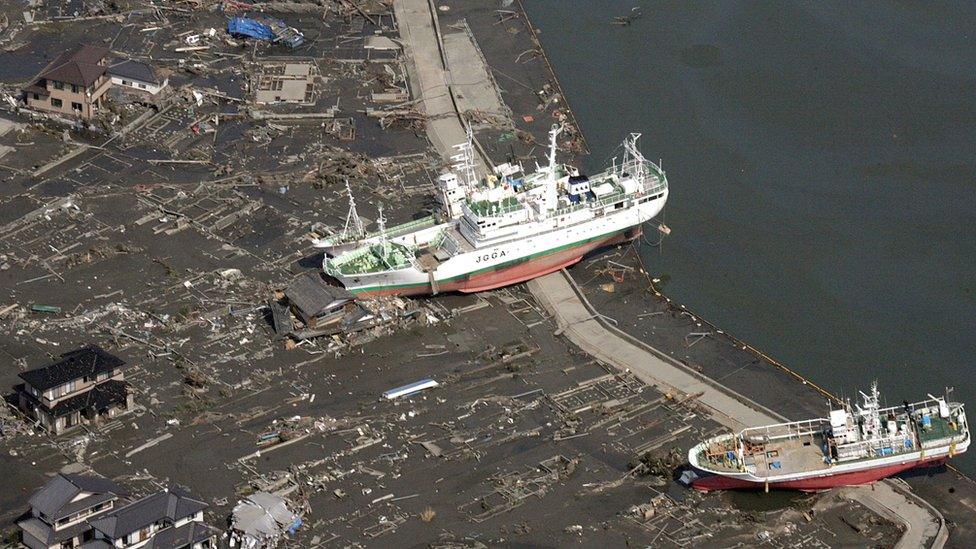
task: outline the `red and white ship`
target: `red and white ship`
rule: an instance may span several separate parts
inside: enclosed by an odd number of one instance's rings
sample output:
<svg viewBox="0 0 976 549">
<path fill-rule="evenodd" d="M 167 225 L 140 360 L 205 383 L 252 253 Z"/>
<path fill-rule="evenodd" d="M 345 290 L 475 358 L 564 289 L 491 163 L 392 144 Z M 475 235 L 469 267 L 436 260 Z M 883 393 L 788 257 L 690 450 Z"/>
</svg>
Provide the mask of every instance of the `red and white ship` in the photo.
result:
<svg viewBox="0 0 976 549">
<path fill-rule="evenodd" d="M 688 459 L 697 477 L 690 481 L 693 487 L 703 491 L 746 488 L 774 488 L 818 491 L 840 486 L 867 484 L 915 467 L 938 464 L 969 449 L 970 437 L 963 404 L 948 401 L 948 394 L 901 406 L 881 408 L 876 382 L 869 395 L 861 393 L 862 403 L 851 406 L 848 402 L 840 409 L 830 411 L 829 418 L 802 421 L 747 428 L 737 434 L 722 435 L 702 442 L 689 451 Z"/>
</svg>

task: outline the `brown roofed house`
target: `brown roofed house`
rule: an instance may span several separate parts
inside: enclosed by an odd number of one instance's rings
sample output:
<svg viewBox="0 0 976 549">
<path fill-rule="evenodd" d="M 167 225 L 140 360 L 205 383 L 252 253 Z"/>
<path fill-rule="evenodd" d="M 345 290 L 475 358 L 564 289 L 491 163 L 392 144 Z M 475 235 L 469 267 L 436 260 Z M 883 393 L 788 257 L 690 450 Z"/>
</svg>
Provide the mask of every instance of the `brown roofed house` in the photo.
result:
<svg viewBox="0 0 976 549">
<path fill-rule="evenodd" d="M 75 116 L 87 120 L 96 116 L 103 106 L 103 97 L 111 85 L 106 63 L 109 50 L 101 46 L 79 45 L 73 49 L 63 52 L 42 70 L 30 85 L 25 88 L 27 107 L 37 110 Z"/>
</svg>

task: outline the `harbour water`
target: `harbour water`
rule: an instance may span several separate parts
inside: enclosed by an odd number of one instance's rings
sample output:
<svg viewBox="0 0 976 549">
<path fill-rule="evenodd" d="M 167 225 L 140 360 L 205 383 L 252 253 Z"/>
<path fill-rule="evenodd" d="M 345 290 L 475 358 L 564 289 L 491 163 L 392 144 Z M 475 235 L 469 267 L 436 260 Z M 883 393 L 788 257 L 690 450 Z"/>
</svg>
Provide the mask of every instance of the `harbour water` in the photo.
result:
<svg viewBox="0 0 976 549">
<path fill-rule="evenodd" d="M 643 132 L 642 148 L 649 157 L 662 158 L 672 189 L 664 219 L 673 231 L 660 250 L 644 246 L 645 261 L 654 274 L 665 279 L 665 293 L 838 395 L 852 397 L 876 378 L 891 405 L 954 385 L 954 397 L 976 407 L 976 386 L 970 383 L 976 352 L 976 38 L 976 6 L 967 3 L 879 2 L 796 3 L 780 2 L 638 3 L 552 0 L 528 0 L 524 2 L 592 151 L 587 169 L 602 166 L 626 131 Z M 614 16 L 628 15 L 636 4 L 644 14 L 627 27 L 610 24 Z M 976 455 L 964 455 L 952 462 L 972 477 L 976 474 Z"/>
</svg>

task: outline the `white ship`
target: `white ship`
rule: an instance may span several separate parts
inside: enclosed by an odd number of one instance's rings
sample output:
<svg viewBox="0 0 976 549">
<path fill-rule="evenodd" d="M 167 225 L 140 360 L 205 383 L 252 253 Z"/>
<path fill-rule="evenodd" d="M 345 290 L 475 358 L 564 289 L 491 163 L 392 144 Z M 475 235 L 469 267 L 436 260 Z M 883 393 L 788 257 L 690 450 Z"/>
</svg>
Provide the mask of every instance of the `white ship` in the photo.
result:
<svg viewBox="0 0 976 549">
<path fill-rule="evenodd" d="M 332 257 L 326 257 L 322 269 L 352 292 L 364 295 L 419 295 L 453 291 L 478 292 L 528 280 L 572 265 L 593 249 L 638 238 L 643 224 L 657 216 L 667 202 L 668 186 L 663 169 L 643 157 L 636 145 L 641 134 L 631 134 L 623 143 L 623 158 L 601 173 L 587 178 L 574 167 L 556 163 L 556 141 L 562 127 L 554 126 L 549 136 L 548 164 L 525 176 L 522 167 L 505 163 L 482 181 L 475 176 L 472 141 L 456 146 L 453 171 L 439 176 L 437 184 L 440 209 L 437 215 L 387 229 L 381 211 L 379 219 L 380 230 L 374 235 L 347 234 L 319 243 Z"/>
</svg>

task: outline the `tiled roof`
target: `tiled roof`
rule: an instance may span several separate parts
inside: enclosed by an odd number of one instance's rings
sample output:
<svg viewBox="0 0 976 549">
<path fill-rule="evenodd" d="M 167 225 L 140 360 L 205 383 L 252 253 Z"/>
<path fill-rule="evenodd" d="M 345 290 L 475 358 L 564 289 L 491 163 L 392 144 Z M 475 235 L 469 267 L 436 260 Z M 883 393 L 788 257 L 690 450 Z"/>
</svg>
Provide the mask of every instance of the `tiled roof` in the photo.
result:
<svg viewBox="0 0 976 549">
<path fill-rule="evenodd" d="M 178 488 L 172 488 L 168 490 L 156 493 L 117 509 L 91 522 L 92 526 L 110 538 L 116 539 L 138 530 L 150 524 L 165 519 L 172 522 L 191 516 L 207 507 L 206 503 L 195 499 L 187 492 Z"/>
<path fill-rule="evenodd" d="M 145 547 L 147 549 L 180 549 L 186 547 L 190 547 L 209 538 L 220 535 L 220 532 L 214 528 L 200 522 L 191 522 L 177 528 L 171 528 L 163 530 L 153 537 Z"/>
<path fill-rule="evenodd" d="M 70 509 L 79 510 L 77 505 L 69 505 L 76 496 L 83 492 L 88 492 L 93 494 L 92 506 L 97 503 L 97 499 L 105 500 L 101 496 L 107 494 L 118 495 L 125 492 L 117 484 L 103 477 L 61 473 L 54 477 L 30 498 L 29 503 L 32 509 L 54 520 L 59 519 L 73 511 Z M 64 509 L 68 509 L 67 514 Z"/>
<path fill-rule="evenodd" d="M 80 45 L 72 49 L 64 52 L 52 61 L 37 77 L 32 85 L 43 79 L 68 83 L 86 87 L 93 83 L 106 72 L 106 67 L 98 63 L 109 53 L 108 49 L 100 46 Z"/>
<path fill-rule="evenodd" d="M 108 73 L 113 76 L 135 80 L 148 83 L 157 84 L 161 82 L 154 68 L 147 64 L 133 60 L 126 60 L 110 66 L 108 69 Z"/>
<path fill-rule="evenodd" d="M 41 391 L 87 376 L 93 377 L 98 374 L 108 372 L 125 364 L 122 360 L 94 345 L 63 354 L 60 360 L 49 365 L 19 374 L 19 377 L 35 388 Z"/>
<path fill-rule="evenodd" d="M 318 316 L 325 312 L 336 308 L 352 300 L 354 296 L 343 288 L 328 285 L 317 272 L 309 272 L 293 281 L 285 290 L 285 294 L 289 301 L 309 316 Z"/>
</svg>

